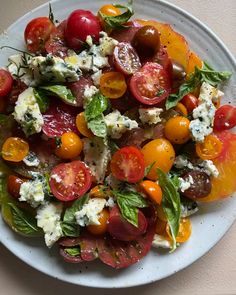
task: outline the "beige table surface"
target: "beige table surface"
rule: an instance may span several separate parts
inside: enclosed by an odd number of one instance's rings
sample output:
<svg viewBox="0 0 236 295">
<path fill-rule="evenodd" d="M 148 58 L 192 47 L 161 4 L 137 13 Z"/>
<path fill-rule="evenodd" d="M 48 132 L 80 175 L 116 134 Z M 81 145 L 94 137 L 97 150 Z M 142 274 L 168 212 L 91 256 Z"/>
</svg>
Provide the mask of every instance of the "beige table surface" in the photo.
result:
<svg viewBox="0 0 236 295">
<path fill-rule="evenodd" d="M 0 295 L 59 295 L 66 294 L 111 295 L 126 294 L 133 291 L 136 295 L 172 294 L 176 295 L 195 294 L 236 294 L 236 224 L 234 224 L 225 236 L 210 252 L 186 269 L 178 273 L 171 277 L 155 283 L 144 286 L 131 289 L 115 290 L 93 289 L 76 286 L 61 282 L 46 276 L 26 265 L 11 254 L 7 249 L 0 245 Z M 191 13 L 205 23 L 219 35 L 236 57 L 236 0 L 170 0 L 170 2 L 178 5 Z M 31 9 L 46 2 L 46 0 L 0 0 L 0 32 L 6 28 L 19 17 Z"/>
</svg>

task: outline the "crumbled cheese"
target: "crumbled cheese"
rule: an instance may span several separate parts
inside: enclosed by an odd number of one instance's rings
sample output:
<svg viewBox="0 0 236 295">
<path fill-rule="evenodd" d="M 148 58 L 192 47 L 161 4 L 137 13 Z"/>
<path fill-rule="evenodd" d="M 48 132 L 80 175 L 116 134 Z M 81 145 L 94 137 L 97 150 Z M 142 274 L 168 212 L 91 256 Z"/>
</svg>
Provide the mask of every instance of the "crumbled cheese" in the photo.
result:
<svg viewBox="0 0 236 295">
<path fill-rule="evenodd" d="M 42 228 L 45 234 L 45 242 L 48 247 L 51 247 L 63 234 L 60 221 L 63 208 L 62 203 L 50 203 L 48 202 L 38 208 L 36 218 L 38 227 Z"/>
<path fill-rule="evenodd" d="M 198 204 L 195 202 L 189 200 L 188 202 L 188 200 L 184 202 L 183 201 L 182 199 L 181 206 L 181 218 L 184 218 L 192 215 L 196 213 L 199 209 Z"/>
<path fill-rule="evenodd" d="M 101 55 L 106 56 L 112 55 L 115 47 L 119 42 L 116 40 L 110 37 L 108 37 L 107 33 L 103 32 L 101 33 L 100 34 L 101 38 L 99 40 L 99 44 L 100 42 L 99 48 Z"/>
<path fill-rule="evenodd" d="M 90 56 L 86 50 L 84 51 L 83 51 L 78 55 L 77 56 L 75 52 L 75 54 L 65 58 L 66 63 L 70 65 L 71 66 L 75 67 L 76 69 L 80 69 L 85 71 L 89 71 L 92 70 L 93 64 L 93 58 L 91 54 Z"/>
<path fill-rule="evenodd" d="M 92 75 L 91 76 L 92 79 L 95 86 L 99 86 L 100 84 L 100 79 L 102 74 L 102 70 L 100 70 L 96 72 Z"/>
<path fill-rule="evenodd" d="M 27 166 L 32 167 L 38 167 L 40 163 L 40 160 L 39 160 L 34 152 L 29 152 L 27 156 L 23 159 L 23 161 Z"/>
<path fill-rule="evenodd" d="M 107 167 L 109 161 L 111 157 L 111 154 L 109 149 L 102 138 L 95 137 L 90 139 L 87 138 L 83 140 L 83 150 L 85 157 L 84 156 L 84 161 L 89 167 L 91 171 L 97 182 L 101 183 L 104 180 Z"/>
<path fill-rule="evenodd" d="M 123 133 L 124 133 L 128 130 L 132 130 L 133 129 L 138 128 L 138 124 L 136 121 L 132 120 L 125 116 L 120 114 L 121 113 L 117 110 L 116 110 L 111 113 L 105 116 L 104 119 L 107 129 L 108 134 L 111 138 L 115 138 L 117 139 L 121 137 Z"/>
<path fill-rule="evenodd" d="M 206 173 L 210 176 L 217 177 L 219 176 L 219 172 L 215 165 L 214 164 L 211 160 L 206 160 L 202 161 L 199 165 L 205 173 Z"/>
<path fill-rule="evenodd" d="M 92 198 L 86 203 L 80 211 L 75 212 L 75 216 L 77 224 L 83 227 L 85 226 L 92 225 L 98 225 L 100 224 L 99 219 L 99 215 L 105 206 L 106 204 L 106 200 L 101 198 Z"/>
<path fill-rule="evenodd" d="M 153 107 L 155 108 L 140 108 L 139 111 L 139 117 L 142 123 L 145 124 L 150 124 L 148 125 L 157 124 L 159 122 L 161 122 L 160 114 L 164 111 L 163 110 L 162 108 L 157 108 Z"/>
<path fill-rule="evenodd" d="M 174 163 L 175 167 L 179 169 L 186 168 L 193 169 L 194 167 L 192 163 L 184 156 L 182 155 L 180 155 L 176 157 Z"/>
<path fill-rule="evenodd" d="M 100 48 L 99 46 L 94 45 L 90 48 L 89 52 L 92 56 L 93 61 L 93 65 L 92 68 L 93 72 L 95 72 L 107 66 L 109 66 L 108 59 L 109 58 L 105 56 L 101 53 Z"/>
<path fill-rule="evenodd" d="M 34 88 L 30 87 L 27 89 L 19 95 L 14 111 L 13 115 L 15 119 L 21 126 L 26 135 L 30 135 L 41 132 L 43 124 L 44 124 L 43 117 L 42 115 L 34 93 Z"/>
<path fill-rule="evenodd" d="M 111 196 L 109 196 L 108 200 L 107 200 L 105 205 L 106 207 L 110 207 L 111 208 L 115 206 L 115 201 L 113 197 Z"/>
<path fill-rule="evenodd" d="M 172 247 L 171 241 L 167 240 L 164 236 L 156 234 L 155 234 L 152 242 L 152 246 L 156 248 L 160 248 L 171 249 Z"/>
<path fill-rule="evenodd" d="M 53 179 L 58 183 L 62 182 L 62 180 L 60 176 L 56 174 L 52 174 L 50 178 Z"/>
<path fill-rule="evenodd" d="M 93 44 L 93 40 L 91 36 L 89 34 L 86 39 L 86 43 L 91 47 Z"/>
<path fill-rule="evenodd" d="M 191 175 L 190 176 L 189 174 L 188 179 L 184 179 L 180 177 L 178 178 L 180 182 L 180 188 L 181 192 L 183 192 L 190 188 L 191 184 L 195 183 L 194 182 L 193 179 Z"/>
</svg>

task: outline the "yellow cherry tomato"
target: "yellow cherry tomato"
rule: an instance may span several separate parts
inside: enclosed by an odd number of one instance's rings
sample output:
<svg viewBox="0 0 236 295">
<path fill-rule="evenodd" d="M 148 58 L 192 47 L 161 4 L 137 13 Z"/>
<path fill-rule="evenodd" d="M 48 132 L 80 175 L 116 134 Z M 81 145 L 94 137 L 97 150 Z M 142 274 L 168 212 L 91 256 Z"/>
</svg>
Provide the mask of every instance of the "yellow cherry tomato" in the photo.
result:
<svg viewBox="0 0 236 295">
<path fill-rule="evenodd" d="M 149 180 L 145 180 L 141 182 L 140 183 L 139 185 L 144 192 L 148 197 L 150 199 L 156 203 L 159 204 L 161 204 L 162 198 L 162 191 L 160 186 L 155 182 Z"/>
<path fill-rule="evenodd" d="M 109 211 L 107 209 L 103 209 L 99 215 L 99 219 L 98 219 L 100 223 L 99 225 L 91 225 L 87 226 L 88 231 L 92 234 L 95 235 L 101 235 L 107 232 L 107 227 L 109 216 Z"/>
<path fill-rule="evenodd" d="M 214 135 L 210 135 L 206 136 L 203 142 L 200 142 L 196 144 L 196 152 L 199 157 L 204 160 L 211 160 L 217 158 L 220 154 L 222 150 L 223 145 L 222 143 L 218 137 Z"/>
<path fill-rule="evenodd" d="M 18 137 L 9 137 L 4 143 L 2 147 L 2 155 L 3 159 L 8 161 L 15 162 L 19 162 L 23 160 L 25 158 L 29 151 L 29 146 L 27 142 L 22 139 Z"/>
<path fill-rule="evenodd" d="M 82 142 L 78 135 L 73 132 L 65 132 L 67 133 L 63 133 L 61 137 L 61 142 L 60 146 L 56 149 L 55 154 L 59 157 L 63 159 L 71 159 L 77 157 L 81 153 L 83 146 Z"/>
<path fill-rule="evenodd" d="M 175 152 L 173 147 L 171 143 L 166 139 L 160 138 L 161 139 L 156 139 L 149 142 L 142 148 L 142 152 L 144 156 L 145 165 L 146 167 L 154 163 L 154 164 L 150 172 L 148 173 L 147 178 L 151 180 L 157 180 L 158 176 L 156 171 L 158 167 L 159 168 L 165 172 L 169 172 L 173 165 L 175 157 Z"/>
<path fill-rule="evenodd" d="M 116 99 L 122 97 L 125 93 L 127 89 L 127 86 L 126 81 L 124 75 L 118 72 L 109 72 L 102 74 L 102 75 L 100 79 L 100 90 L 104 96 L 106 96 L 111 99 Z"/>
<path fill-rule="evenodd" d="M 98 185 L 94 187 L 90 190 L 89 195 L 92 198 L 108 198 L 110 194 L 111 196 L 111 192 L 110 188 L 105 187 L 107 186 L 102 185 Z"/>
<path fill-rule="evenodd" d="M 157 219 L 156 224 L 156 228 L 155 232 L 160 235 L 165 236 L 167 235 L 166 230 L 167 222 L 162 220 L 158 218 Z"/>
<path fill-rule="evenodd" d="M 88 129 L 86 120 L 85 119 L 84 112 L 81 112 L 81 113 L 77 115 L 76 120 L 76 126 L 79 132 L 84 136 L 90 138 L 94 136 L 92 132 Z"/>
<path fill-rule="evenodd" d="M 190 138 L 190 132 L 189 128 L 190 122 L 186 117 L 181 116 L 177 116 L 169 119 L 166 123 L 164 131 L 166 139 L 167 138 L 171 142 L 175 144 L 182 144 L 187 142 Z"/>
<path fill-rule="evenodd" d="M 183 243 L 187 241 L 190 237 L 192 232 L 192 228 L 190 219 L 188 218 L 182 218 L 180 222 L 179 232 L 176 238 L 176 242 L 181 243 Z M 169 226 L 167 223 L 166 230 L 166 231 L 169 237 L 171 238 L 171 235 Z"/>
<path fill-rule="evenodd" d="M 107 5 L 103 5 L 99 10 L 99 12 L 107 16 L 116 16 L 121 14 L 121 13 L 120 9 L 111 4 L 105 4 Z"/>
<path fill-rule="evenodd" d="M 177 103 L 176 108 L 175 106 L 175 110 L 181 114 L 182 115 L 186 117 L 188 114 L 187 108 L 181 103 Z"/>
</svg>

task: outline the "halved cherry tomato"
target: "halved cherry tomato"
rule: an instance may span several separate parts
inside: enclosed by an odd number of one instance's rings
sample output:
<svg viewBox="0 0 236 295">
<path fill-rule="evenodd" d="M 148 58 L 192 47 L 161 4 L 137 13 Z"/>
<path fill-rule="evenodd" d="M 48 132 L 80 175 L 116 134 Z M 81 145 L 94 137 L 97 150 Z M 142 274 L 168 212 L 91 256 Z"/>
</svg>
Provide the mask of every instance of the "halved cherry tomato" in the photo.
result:
<svg viewBox="0 0 236 295">
<path fill-rule="evenodd" d="M 206 136 L 203 142 L 200 142 L 196 144 L 196 152 L 199 157 L 204 160 L 211 160 L 217 158 L 221 153 L 223 145 L 219 138 L 216 136 L 211 134 L 207 136 Z"/>
<path fill-rule="evenodd" d="M 24 180 L 19 177 L 18 177 L 14 175 L 9 175 L 7 181 L 7 188 L 9 193 L 14 197 L 18 199 L 20 196 L 20 188 L 24 181 Z"/>
<path fill-rule="evenodd" d="M 188 94 L 182 98 L 180 102 L 185 106 L 189 114 L 190 113 L 194 110 L 192 109 L 195 109 L 198 105 L 198 101 L 197 97 L 192 94 Z"/>
<path fill-rule="evenodd" d="M 190 237 L 192 232 L 192 228 L 190 219 L 188 218 L 184 218 L 180 221 L 179 232 L 176 238 L 176 242 L 179 243 L 183 243 L 187 241 Z M 169 237 L 171 238 L 170 229 L 168 224 L 167 223 L 166 230 L 166 231 Z"/>
<path fill-rule="evenodd" d="M 139 101 L 144 104 L 149 105 L 154 105 L 159 104 L 167 98 L 170 93 L 170 79 L 167 73 L 162 66 L 156 63 L 146 63 L 141 69 L 141 70 L 135 73 L 132 77 L 130 81 L 130 89 L 134 97 Z"/>
<path fill-rule="evenodd" d="M 125 42 L 121 42 L 115 47 L 113 55 L 114 63 L 114 64 L 117 69 L 117 70 L 125 75 L 129 75 L 133 74 L 138 71 L 141 67 L 141 63 L 138 55 L 135 50 L 130 44 Z"/>
<path fill-rule="evenodd" d="M 177 104 L 175 108 L 175 110 L 181 114 L 182 115 L 186 117 L 188 114 L 187 108 L 181 103 L 180 102 L 178 103 Z"/>
<path fill-rule="evenodd" d="M 125 76 L 118 72 L 109 72 L 102 74 L 102 75 L 100 79 L 100 90 L 104 96 L 106 96 L 111 99 L 114 99 L 122 97 L 125 93 L 127 89 L 127 85 L 124 77 Z"/>
<path fill-rule="evenodd" d="M 13 83 L 13 79 L 10 73 L 7 71 L 3 69 L 0 69 L 0 98 L 2 98 L 10 93 L 10 92 L 12 88 Z"/>
<path fill-rule="evenodd" d="M 140 182 L 139 186 L 143 189 L 144 193 L 153 201 L 158 204 L 161 204 L 162 198 L 162 191 L 160 186 L 155 182 L 149 180 L 145 180 L 141 182 Z"/>
<path fill-rule="evenodd" d="M 81 153 L 83 146 L 83 144 L 81 140 L 78 135 L 73 132 L 65 132 L 67 133 L 63 133 L 60 139 L 61 139 L 61 141 L 60 146 L 56 149 L 55 154 L 59 157 L 63 159 L 72 159 L 76 157 Z"/>
<path fill-rule="evenodd" d="M 45 44 L 46 42 L 49 38 L 51 33 L 55 30 L 55 26 L 48 17 L 39 17 L 34 19 L 29 22 L 25 29 L 24 36 L 27 47 L 28 50 L 33 53 L 41 53 L 45 51 Z"/>
<path fill-rule="evenodd" d="M 153 180 L 157 180 L 158 176 L 156 171 L 158 167 L 159 168 L 165 172 L 168 173 L 173 165 L 175 157 L 175 153 L 174 149 L 172 145 L 168 140 L 161 138 L 158 139 L 156 139 L 149 142 L 142 148 L 142 152 L 144 156 L 145 167 L 146 167 L 154 163 L 154 164 L 150 172 L 148 173 L 147 178 Z"/>
<path fill-rule="evenodd" d="M 165 137 L 173 143 L 178 144 L 182 144 L 187 142 L 190 138 L 190 132 L 189 128 L 190 122 L 186 117 L 178 116 L 177 116 L 169 119 L 166 123 L 164 133 L 165 133 Z"/>
<path fill-rule="evenodd" d="M 121 13 L 120 9 L 111 4 L 105 4 L 107 5 L 103 5 L 99 10 L 98 15 L 99 13 L 99 12 L 107 16 L 116 16 L 121 14 Z"/>
<path fill-rule="evenodd" d="M 15 162 L 19 162 L 23 160 L 25 158 L 29 151 L 29 146 L 27 142 L 22 139 L 18 137 L 9 137 L 4 143 L 2 147 L 2 155 L 3 159 L 8 161 Z"/>
<path fill-rule="evenodd" d="M 54 196 L 58 199 L 62 201 L 71 201 L 79 198 L 85 194 L 89 189 L 91 185 L 92 181 L 91 173 L 89 168 L 83 162 L 79 161 L 73 161 L 69 163 L 63 163 L 56 166 L 52 169 L 49 182 L 51 190 Z"/>
<path fill-rule="evenodd" d="M 131 146 L 127 147 L 122 148 L 116 152 L 115 153 L 112 157 L 111 162 L 111 171 L 114 176 L 115 177 L 120 180 L 125 181 L 132 183 L 138 182 L 139 180 L 143 178 L 144 174 L 145 167 L 144 162 L 144 158 L 142 153 L 138 148 Z"/>
<path fill-rule="evenodd" d="M 234 107 L 230 105 L 223 105 L 216 111 L 214 121 L 214 130 L 220 131 L 230 129 L 236 126 L 236 107 Z"/>
<path fill-rule="evenodd" d="M 81 112 L 81 113 L 77 115 L 76 120 L 76 126 L 79 132 L 84 136 L 90 138 L 94 136 L 92 132 L 88 129 L 86 120 L 85 119 L 84 112 Z"/>
<path fill-rule="evenodd" d="M 111 194 L 111 190 L 105 186 L 103 185 L 98 185 L 94 187 L 90 190 L 89 195 L 92 198 L 106 198 Z"/>
<path fill-rule="evenodd" d="M 107 209 L 103 209 L 100 213 L 98 219 L 100 223 L 99 225 L 95 225 L 97 224 L 87 226 L 88 231 L 92 234 L 95 235 L 101 235 L 106 233 L 107 232 L 108 224 L 108 220 L 110 215 L 108 210 Z"/>
</svg>

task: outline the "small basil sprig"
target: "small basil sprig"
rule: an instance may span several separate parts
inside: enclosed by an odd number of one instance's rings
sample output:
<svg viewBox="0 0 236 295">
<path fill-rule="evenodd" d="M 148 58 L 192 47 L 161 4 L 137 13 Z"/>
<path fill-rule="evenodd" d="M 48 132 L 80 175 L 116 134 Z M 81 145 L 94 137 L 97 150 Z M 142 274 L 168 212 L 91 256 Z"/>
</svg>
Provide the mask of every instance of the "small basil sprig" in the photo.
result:
<svg viewBox="0 0 236 295">
<path fill-rule="evenodd" d="M 38 104 L 39 108 L 41 113 L 45 113 L 49 107 L 49 100 L 47 96 L 46 94 L 45 96 L 45 92 L 39 89 L 34 89 L 34 95 Z"/>
<path fill-rule="evenodd" d="M 132 16 L 133 16 L 134 12 L 133 7 L 132 8 L 133 1 L 131 0 L 129 1 L 128 1 L 127 5 L 113 4 L 116 8 L 124 9 L 125 10 L 122 14 L 115 16 L 108 16 L 104 14 L 99 11 L 99 15 L 105 25 L 105 30 L 109 32 L 110 31 L 113 29 L 124 29 L 128 27 L 129 26 L 125 25 Z"/>
<path fill-rule="evenodd" d="M 160 169 L 158 167 L 157 171 L 159 184 L 161 186 L 163 193 L 162 206 L 167 218 L 173 242 L 172 247 L 172 251 L 173 251 L 177 248 L 176 242 L 176 238 L 178 234 L 179 230 L 180 221 L 181 213 L 181 207 L 180 196 L 178 192 L 178 188 L 176 187 L 177 183 L 177 179 L 176 178 L 173 180 L 166 174 Z"/>
<path fill-rule="evenodd" d="M 64 102 L 73 106 L 76 105 L 76 99 L 73 95 L 70 89 L 69 90 L 66 86 L 60 85 L 52 85 L 50 86 L 46 86 L 40 87 L 40 89 L 46 91 L 48 94 L 57 96 L 63 100 Z"/>
<path fill-rule="evenodd" d="M 81 248 L 78 246 L 74 247 L 66 248 L 64 248 L 64 251 L 69 255 L 74 257 L 79 256 L 80 256 L 81 252 Z"/>
<path fill-rule="evenodd" d="M 216 71 L 212 68 L 205 62 L 204 61 L 202 69 L 195 67 L 195 70 L 188 80 L 181 85 L 177 93 L 173 94 L 171 94 L 168 98 L 166 102 L 166 108 L 167 110 L 171 108 L 176 106 L 179 101 L 186 95 L 192 92 L 199 86 L 204 82 L 205 82 L 215 87 L 222 82 L 230 78 L 231 74 L 230 72 L 224 71 Z"/>
</svg>

